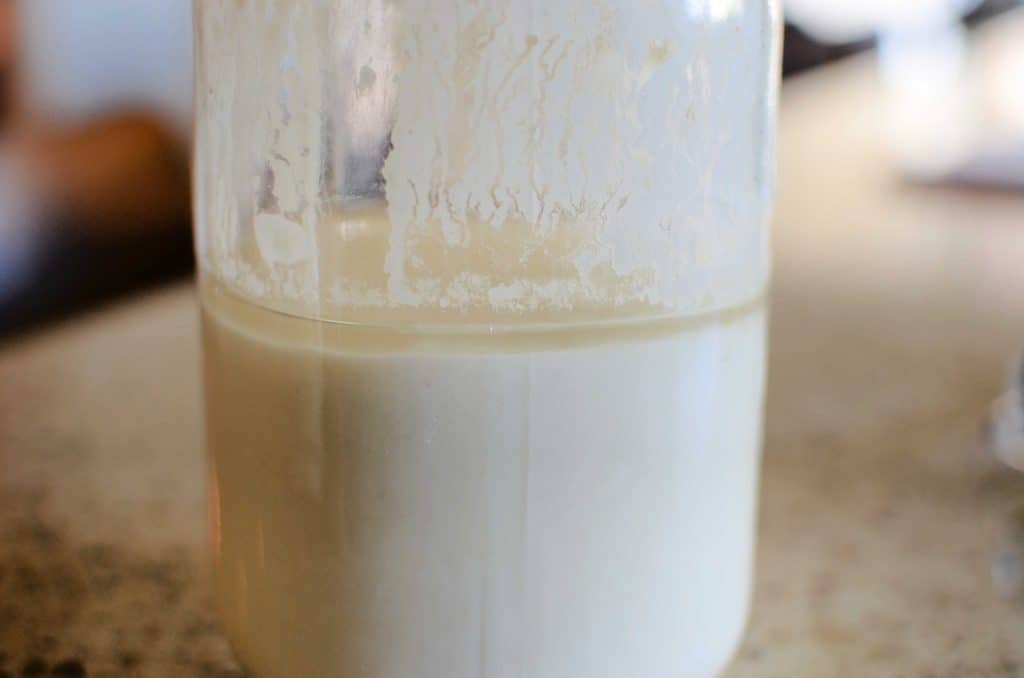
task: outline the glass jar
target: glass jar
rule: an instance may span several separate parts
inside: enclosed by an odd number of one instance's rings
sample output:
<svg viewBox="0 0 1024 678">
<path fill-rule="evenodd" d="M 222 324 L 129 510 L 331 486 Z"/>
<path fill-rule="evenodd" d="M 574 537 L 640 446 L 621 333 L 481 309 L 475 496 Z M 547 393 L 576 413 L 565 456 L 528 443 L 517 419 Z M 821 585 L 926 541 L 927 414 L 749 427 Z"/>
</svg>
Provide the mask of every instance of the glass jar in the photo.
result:
<svg viewBox="0 0 1024 678">
<path fill-rule="evenodd" d="M 239 659 L 255 677 L 588 678 L 710 676 L 723 668 L 742 634 L 750 595 L 764 365 L 764 294 L 769 271 L 768 225 L 773 183 L 779 9 L 768 0 L 196 0 L 196 236 L 203 310 L 211 521 L 218 608 Z"/>
</svg>

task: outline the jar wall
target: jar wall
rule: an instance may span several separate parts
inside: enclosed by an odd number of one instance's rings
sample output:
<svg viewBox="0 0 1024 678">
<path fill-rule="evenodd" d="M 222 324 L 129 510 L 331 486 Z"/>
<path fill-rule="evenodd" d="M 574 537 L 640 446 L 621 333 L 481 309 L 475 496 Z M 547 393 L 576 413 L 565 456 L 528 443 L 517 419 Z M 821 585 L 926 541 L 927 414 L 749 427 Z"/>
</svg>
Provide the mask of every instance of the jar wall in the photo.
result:
<svg viewBox="0 0 1024 678">
<path fill-rule="evenodd" d="M 307 317 L 377 324 L 532 324 L 607 321 L 700 313 L 745 303 L 761 294 L 769 272 L 767 225 L 773 181 L 777 6 L 763 0 L 582 0 L 440 3 L 423 0 L 197 1 L 197 81 L 196 211 L 199 260 L 204 277 L 255 303 Z"/>
</svg>

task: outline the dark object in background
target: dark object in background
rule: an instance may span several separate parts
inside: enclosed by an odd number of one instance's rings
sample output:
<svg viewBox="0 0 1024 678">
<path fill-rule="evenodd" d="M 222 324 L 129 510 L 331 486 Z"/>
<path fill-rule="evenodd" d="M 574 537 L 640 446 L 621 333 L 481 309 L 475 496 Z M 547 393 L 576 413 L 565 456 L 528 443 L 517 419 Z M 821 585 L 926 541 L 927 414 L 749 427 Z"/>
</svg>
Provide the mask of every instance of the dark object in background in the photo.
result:
<svg viewBox="0 0 1024 678">
<path fill-rule="evenodd" d="M 830 43 L 822 42 L 795 25 L 787 23 L 785 29 L 783 64 L 783 72 L 785 76 L 794 75 L 801 72 L 874 47 L 875 41 L 870 39 L 846 43 Z M 986 0 L 963 19 L 968 26 L 974 26 L 1001 13 L 1021 6 L 1021 0 Z"/>
<path fill-rule="evenodd" d="M 793 24 L 786 24 L 784 38 L 783 71 L 784 76 L 790 76 L 823 64 L 860 52 L 873 46 L 873 40 L 866 40 L 852 43 L 834 44 L 827 44 L 818 41 Z"/>
<path fill-rule="evenodd" d="M 58 210 L 74 220 L 88 237 L 98 239 L 177 228 L 190 221 L 190 182 L 188 156 L 185 146 L 159 119 L 145 112 L 126 112 L 105 117 L 70 128 L 50 127 L 42 130 L 30 129 L 23 132 L 21 146 L 33 183 L 39 187 L 49 208 Z"/>
<path fill-rule="evenodd" d="M 965 22 L 969 25 L 974 25 L 999 14 L 1021 6 L 1021 0 L 986 0 L 973 11 L 965 18 Z"/>
<path fill-rule="evenodd" d="M 186 277 L 192 270 L 192 243 L 189 225 L 186 221 L 173 229 L 162 229 L 155 233 L 130 234 L 116 238 L 93 239 L 83 236 L 78 225 L 56 225 L 56 234 L 46 246 L 31 275 L 20 288 L 0 303 L 0 340 L 8 339 L 15 335 L 140 290 Z"/>
<path fill-rule="evenodd" d="M 33 188 L 30 222 L 20 227 L 31 241 L 32 263 L 14 284 L 0 291 L 0 339 L 133 291 L 185 276 L 192 270 L 188 157 L 181 141 L 158 120 L 140 112 L 107 117 L 72 129 L 47 128 L 22 130 L 7 159 Z"/>
</svg>

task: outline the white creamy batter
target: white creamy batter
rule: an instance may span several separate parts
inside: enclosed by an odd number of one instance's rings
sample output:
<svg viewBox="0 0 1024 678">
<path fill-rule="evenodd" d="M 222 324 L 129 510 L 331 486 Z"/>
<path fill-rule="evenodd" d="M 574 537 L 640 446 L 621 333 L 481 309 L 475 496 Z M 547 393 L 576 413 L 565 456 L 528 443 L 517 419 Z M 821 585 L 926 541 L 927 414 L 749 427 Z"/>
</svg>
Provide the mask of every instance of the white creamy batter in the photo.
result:
<svg viewBox="0 0 1024 678">
<path fill-rule="evenodd" d="M 753 547 L 765 322 L 760 306 L 658 325 L 502 335 L 409 334 L 339 326 L 291 318 L 235 301 L 213 288 L 205 297 L 204 339 L 211 481 L 211 513 L 219 609 L 240 660 L 260 678 L 670 678 L 713 675 L 724 666 L 741 633 L 747 611 Z"/>
</svg>

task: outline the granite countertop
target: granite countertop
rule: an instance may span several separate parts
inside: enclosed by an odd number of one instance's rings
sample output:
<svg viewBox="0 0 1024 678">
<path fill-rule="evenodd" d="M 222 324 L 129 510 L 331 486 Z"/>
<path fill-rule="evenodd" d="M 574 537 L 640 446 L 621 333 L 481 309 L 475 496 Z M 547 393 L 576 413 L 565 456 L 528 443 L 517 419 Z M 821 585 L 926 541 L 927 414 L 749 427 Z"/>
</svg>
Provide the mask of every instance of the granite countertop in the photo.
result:
<svg viewBox="0 0 1024 678">
<path fill-rule="evenodd" d="M 1024 530 L 1014 516 L 1024 504 L 1024 478 L 988 459 L 982 433 L 988 404 L 1001 390 L 1012 357 L 1024 343 L 1024 198 L 911 187 L 885 168 L 876 82 L 865 64 L 853 62 L 786 84 L 781 135 L 781 185 L 757 579 L 751 626 L 730 676 L 1024 676 L 1024 603 L 1006 591 L 997 596 L 990 572 L 997 555 L 1011 585 Z M 240 676 L 212 615 L 205 557 L 204 470 L 200 425 L 197 319 L 193 289 L 182 287 L 151 295 L 0 349 L 0 678 L 40 668 L 38 675 L 141 676 Z"/>
</svg>

